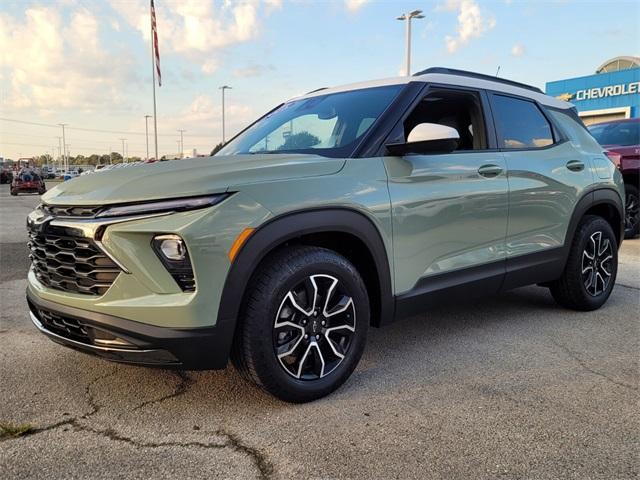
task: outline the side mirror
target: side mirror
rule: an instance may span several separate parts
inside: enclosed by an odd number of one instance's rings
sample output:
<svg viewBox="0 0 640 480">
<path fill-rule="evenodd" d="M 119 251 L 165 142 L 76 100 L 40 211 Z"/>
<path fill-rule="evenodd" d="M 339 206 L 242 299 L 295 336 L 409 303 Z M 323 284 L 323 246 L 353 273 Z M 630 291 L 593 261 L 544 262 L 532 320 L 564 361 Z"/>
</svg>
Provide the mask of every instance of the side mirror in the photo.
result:
<svg viewBox="0 0 640 480">
<path fill-rule="evenodd" d="M 431 123 L 422 123 L 417 125 L 411 130 L 405 143 L 396 143 L 386 144 L 387 151 L 395 155 L 403 155 L 409 153 L 449 153 L 453 151 L 457 148 L 460 139 L 458 131 L 455 129 L 444 125 Z"/>
</svg>

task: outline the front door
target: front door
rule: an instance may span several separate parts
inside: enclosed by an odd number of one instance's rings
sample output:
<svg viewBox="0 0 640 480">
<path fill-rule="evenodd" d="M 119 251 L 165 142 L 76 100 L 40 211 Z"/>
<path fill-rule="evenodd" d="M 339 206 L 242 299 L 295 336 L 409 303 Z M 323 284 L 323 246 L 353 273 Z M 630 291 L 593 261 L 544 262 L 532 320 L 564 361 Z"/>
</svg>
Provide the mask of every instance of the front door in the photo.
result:
<svg viewBox="0 0 640 480">
<path fill-rule="evenodd" d="M 456 129 L 461 137 L 458 147 L 453 153 L 414 154 L 385 157 L 393 220 L 395 279 L 395 294 L 409 296 L 477 280 L 488 279 L 482 286 L 489 290 L 498 291 L 504 272 L 505 248 L 508 208 L 508 190 L 506 166 L 502 153 L 490 147 L 486 117 L 480 93 L 475 91 L 432 88 L 413 111 L 404 121 L 406 136 L 418 123 L 439 123 Z"/>
</svg>

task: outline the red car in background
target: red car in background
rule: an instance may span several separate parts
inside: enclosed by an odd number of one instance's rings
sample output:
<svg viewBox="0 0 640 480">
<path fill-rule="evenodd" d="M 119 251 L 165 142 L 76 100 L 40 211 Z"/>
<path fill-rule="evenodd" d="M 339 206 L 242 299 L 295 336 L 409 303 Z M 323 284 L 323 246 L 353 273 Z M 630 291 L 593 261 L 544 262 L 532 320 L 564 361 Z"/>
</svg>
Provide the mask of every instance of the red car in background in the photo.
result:
<svg viewBox="0 0 640 480">
<path fill-rule="evenodd" d="M 23 192 L 42 194 L 46 192 L 46 188 L 45 183 L 41 177 L 36 172 L 29 170 L 21 170 L 12 180 L 10 188 L 10 194 L 15 196 Z"/>
<path fill-rule="evenodd" d="M 625 238 L 631 238 L 637 236 L 640 232 L 640 197 L 639 193 L 640 185 L 640 118 L 633 118 L 606 122 L 590 125 L 588 129 L 597 141 L 607 150 L 607 154 L 620 170 L 624 178 L 626 195 L 625 204 Z"/>
</svg>

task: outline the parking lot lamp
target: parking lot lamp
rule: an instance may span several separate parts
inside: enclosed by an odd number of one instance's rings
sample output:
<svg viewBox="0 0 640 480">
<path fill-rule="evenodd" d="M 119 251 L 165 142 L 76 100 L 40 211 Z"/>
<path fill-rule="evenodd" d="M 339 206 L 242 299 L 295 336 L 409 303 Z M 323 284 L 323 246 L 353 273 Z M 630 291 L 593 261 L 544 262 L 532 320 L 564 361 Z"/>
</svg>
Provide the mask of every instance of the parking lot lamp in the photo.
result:
<svg viewBox="0 0 640 480">
<path fill-rule="evenodd" d="M 425 18 L 421 10 L 415 10 L 408 13 L 403 14 L 396 19 L 406 22 L 406 58 L 405 75 L 410 77 L 411 49 L 411 20 L 415 18 L 416 19 L 420 19 Z"/>
</svg>

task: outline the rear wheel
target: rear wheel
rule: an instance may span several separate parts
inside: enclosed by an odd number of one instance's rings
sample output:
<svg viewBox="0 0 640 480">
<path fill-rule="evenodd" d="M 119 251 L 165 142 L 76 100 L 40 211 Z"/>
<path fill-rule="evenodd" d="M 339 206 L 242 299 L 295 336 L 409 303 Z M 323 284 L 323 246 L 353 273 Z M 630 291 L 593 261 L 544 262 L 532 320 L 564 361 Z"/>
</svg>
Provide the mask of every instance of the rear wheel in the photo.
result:
<svg viewBox="0 0 640 480">
<path fill-rule="evenodd" d="M 236 337 L 232 357 L 233 363 L 245 376 L 276 397 L 289 402 L 307 402 L 326 396 L 344 383 L 354 370 L 364 350 L 370 314 L 367 292 L 359 273 L 349 261 L 335 252 L 320 247 L 294 247 L 277 253 L 260 268 L 251 283 Z"/>
<path fill-rule="evenodd" d="M 638 189 L 636 186 L 629 184 L 625 184 L 625 238 L 633 238 L 640 233 L 640 197 Z"/>
<path fill-rule="evenodd" d="M 556 302 L 565 307 L 577 310 L 588 311 L 600 308 L 608 299 L 614 286 L 617 273 L 618 261 L 618 252 L 617 243 L 613 230 L 607 221 L 600 217 L 588 215 L 584 217 L 578 226 L 571 247 L 571 251 L 561 278 L 550 284 L 550 291 Z"/>
</svg>

